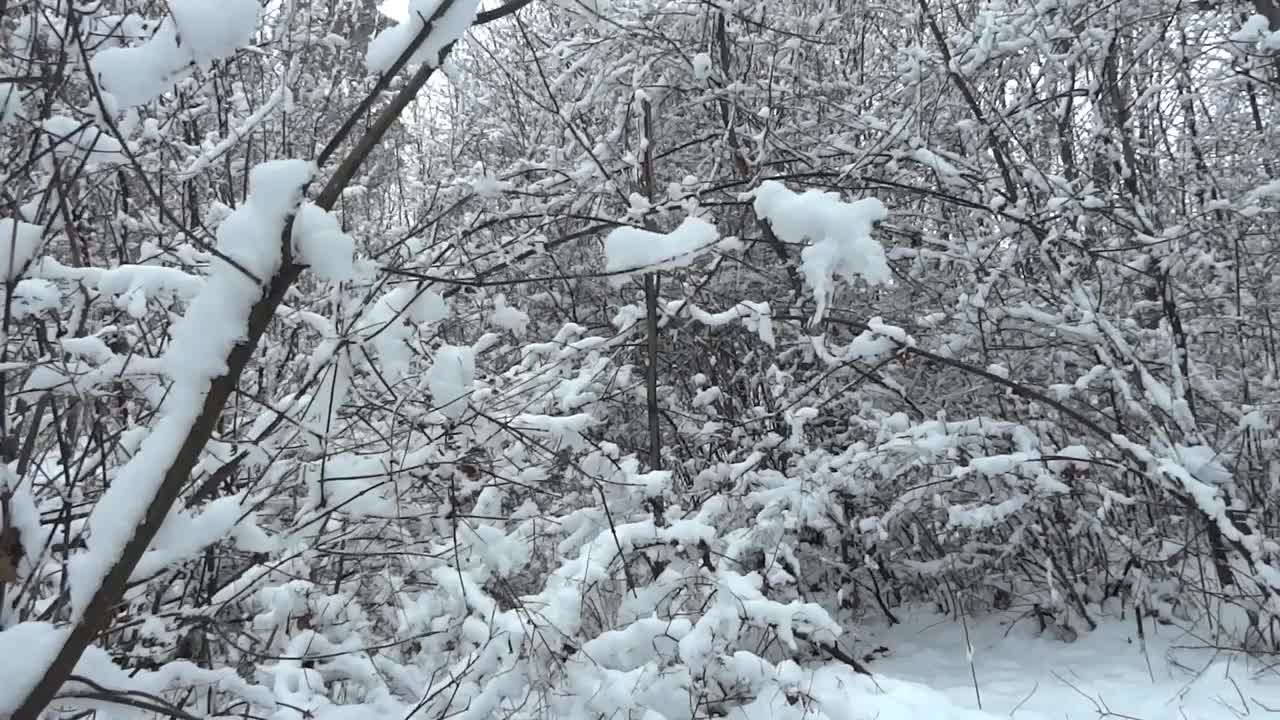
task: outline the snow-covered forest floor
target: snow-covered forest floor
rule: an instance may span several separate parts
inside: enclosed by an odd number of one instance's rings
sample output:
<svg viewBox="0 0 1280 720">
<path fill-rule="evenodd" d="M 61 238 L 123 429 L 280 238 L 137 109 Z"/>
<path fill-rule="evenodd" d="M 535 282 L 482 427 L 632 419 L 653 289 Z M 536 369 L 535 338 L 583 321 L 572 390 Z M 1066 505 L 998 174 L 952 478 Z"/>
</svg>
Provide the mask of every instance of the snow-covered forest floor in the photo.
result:
<svg viewBox="0 0 1280 720">
<path fill-rule="evenodd" d="M 1011 717 L 1026 720 L 1094 720 L 1101 718 L 1152 720 L 1234 720 L 1247 717 L 1265 718 L 1280 712 L 1280 682 L 1274 658 L 1259 658 L 1212 648 L 1213 638 L 1184 627 L 1146 622 L 1143 640 L 1133 619 L 1103 618 L 1096 631 L 1082 633 L 1070 644 L 1039 633 L 1034 618 L 1008 613 L 968 620 L 968 644 L 965 625 L 952 618 L 919 611 L 905 616 L 900 626 L 859 627 L 859 648 L 889 648 L 870 664 L 873 671 L 893 679 L 879 685 L 901 705 L 877 717 L 911 719 L 972 717 L 963 713 L 980 707 L 992 717 Z M 856 707 L 857 701 L 876 703 L 863 684 L 862 691 L 851 695 L 851 714 L 828 713 L 834 718 L 871 718 Z M 916 684 L 928 689 L 909 690 L 893 681 Z"/>
<path fill-rule="evenodd" d="M 860 625 L 858 647 L 866 649 L 873 678 L 830 665 L 797 683 L 798 693 L 779 693 L 732 717 L 789 720 L 820 717 L 835 720 L 977 720 L 1012 718 L 1020 720 L 1220 720 L 1273 717 L 1280 712 L 1280 684 L 1275 661 L 1211 648 L 1213 640 L 1186 628 L 1148 622 L 1141 639 L 1133 619 L 1103 618 L 1096 631 L 1081 634 L 1077 641 L 1067 644 L 1039 633 L 1034 620 L 1007 613 L 959 622 L 954 618 L 921 611 L 905 614 L 897 626 Z"/>
</svg>

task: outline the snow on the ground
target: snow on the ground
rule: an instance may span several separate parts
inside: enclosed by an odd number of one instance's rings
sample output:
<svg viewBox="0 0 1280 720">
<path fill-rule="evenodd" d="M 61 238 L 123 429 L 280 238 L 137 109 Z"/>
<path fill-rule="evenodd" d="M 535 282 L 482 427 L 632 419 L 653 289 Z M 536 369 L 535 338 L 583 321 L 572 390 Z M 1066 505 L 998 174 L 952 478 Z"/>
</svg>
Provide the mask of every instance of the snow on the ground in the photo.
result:
<svg viewBox="0 0 1280 720">
<path fill-rule="evenodd" d="M 1232 720 L 1280 715 L 1280 673 L 1274 661 L 1203 650 L 1209 643 L 1199 633 L 1145 621 L 1145 654 L 1131 613 L 1124 618 L 1105 619 L 1093 633 L 1083 629 L 1073 644 L 1038 634 L 1036 621 L 1028 616 L 1015 623 L 1016 613 L 967 620 L 981 707 L 989 716 L 1030 720 Z M 979 708 L 967 655 L 964 625 L 951 618 L 921 614 L 901 617 L 903 624 L 891 627 L 858 624 L 856 648 L 860 656 L 882 646 L 890 649 L 869 664 L 889 697 L 876 702 L 885 703 L 906 692 L 922 704 L 915 719 L 978 717 L 959 710 Z M 865 693 L 853 692 L 851 701 Z"/>
<path fill-rule="evenodd" d="M 1273 717 L 1280 712 L 1280 676 L 1273 661 L 1204 651 L 1205 639 L 1175 627 L 1147 624 L 1145 652 L 1132 619 L 1110 618 L 1094 632 L 1082 631 L 1074 644 L 1037 634 L 1034 621 L 1024 618 L 1010 627 L 1011 614 L 967 619 L 968 637 L 972 647 L 973 669 L 969 666 L 964 624 L 935 614 L 903 614 L 903 623 L 892 628 L 870 622 L 857 623 L 856 655 L 876 655 L 869 663 L 876 676 L 863 676 L 836 662 L 804 667 L 787 660 L 773 667 L 745 652 L 723 660 L 743 677 L 759 676 L 765 688 L 745 705 L 728 710 L 731 720 L 1064 720 L 1232 720 Z M 0 634 L 0 669 L 9 668 L 13 687 L 0 688 L 0 713 L 17 705 L 21 689 L 35 680 L 18 670 L 41 663 L 4 663 L 21 655 L 56 651 L 60 633 L 44 623 L 23 623 Z M 144 687 L 153 693 L 171 686 L 173 673 L 197 673 L 188 679 L 215 684 L 237 683 L 233 671 L 201 671 L 180 662 L 135 680 L 121 680 L 100 650 L 92 649 L 76 670 L 105 682 L 111 678 L 121 687 Z M 255 688 L 237 687 L 243 694 Z"/>
</svg>

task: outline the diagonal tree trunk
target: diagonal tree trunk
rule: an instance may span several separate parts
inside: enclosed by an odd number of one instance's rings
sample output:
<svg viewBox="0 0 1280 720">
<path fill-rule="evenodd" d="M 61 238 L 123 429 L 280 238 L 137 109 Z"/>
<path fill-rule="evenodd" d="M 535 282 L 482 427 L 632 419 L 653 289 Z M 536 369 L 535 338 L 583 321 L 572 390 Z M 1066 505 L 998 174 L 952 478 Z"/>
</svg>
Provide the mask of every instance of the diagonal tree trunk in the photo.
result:
<svg viewBox="0 0 1280 720">
<path fill-rule="evenodd" d="M 261 298 L 251 307 L 246 338 L 234 347 L 227 359 L 227 373 L 213 380 L 200 411 L 190 427 L 174 459 L 165 472 L 161 486 L 120 555 L 92 595 L 52 662 L 12 715 L 12 720 L 37 720 L 72 673 L 81 656 L 110 621 L 112 613 L 127 588 L 129 578 L 186 485 L 229 400 L 238 387 L 239 379 L 289 289 L 305 268 L 289 261 L 293 220 L 289 218 L 280 236 L 286 262 L 274 277 L 270 278 Z M 362 162 L 433 74 L 434 66 L 424 63 L 404 84 L 360 139 L 351 147 L 315 201 L 319 207 L 330 210 L 355 175 Z M 352 117 L 362 116 L 398 74 L 434 28 L 435 21 L 450 9 L 454 0 L 445 0 L 391 68 L 383 74 Z M 479 15 L 476 24 L 492 21 L 514 12 L 528 4 L 531 0 L 515 0 L 502 7 Z M 350 133 L 356 122 L 348 119 L 317 164 L 321 165 Z M 452 50 L 452 43 L 441 50 L 440 61 Z"/>
</svg>

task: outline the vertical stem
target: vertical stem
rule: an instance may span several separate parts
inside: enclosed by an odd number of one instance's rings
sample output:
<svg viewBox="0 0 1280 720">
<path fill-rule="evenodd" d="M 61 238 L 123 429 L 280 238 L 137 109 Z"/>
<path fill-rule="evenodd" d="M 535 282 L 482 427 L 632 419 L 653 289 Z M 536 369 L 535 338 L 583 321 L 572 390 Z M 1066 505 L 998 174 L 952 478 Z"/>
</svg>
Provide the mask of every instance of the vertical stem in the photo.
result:
<svg viewBox="0 0 1280 720">
<path fill-rule="evenodd" d="M 649 273 L 644 276 L 644 286 L 646 307 L 647 345 L 646 374 L 646 390 L 649 440 L 649 464 L 651 470 L 658 470 L 662 468 L 661 445 L 661 431 L 660 427 L 657 383 L 658 373 L 657 368 L 659 347 L 658 326 L 658 279 L 656 273 Z"/>
<path fill-rule="evenodd" d="M 649 464 L 651 470 L 660 470 L 662 466 L 661 447 L 661 435 L 657 386 L 659 342 L 658 311 L 658 299 L 659 279 L 657 273 L 647 273 L 644 278 L 644 286 L 646 310 L 647 348 L 646 369 L 646 390 L 649 442 Z M 646 98 L 643 102 L 644 155 L 643 177 L 647 198 L 652 204 L 655 194 L 653 166 L 652 111 L 650 102 Z M 660 511 L 655 505 L 655 515 L 660 516 Z"/>
</svg>

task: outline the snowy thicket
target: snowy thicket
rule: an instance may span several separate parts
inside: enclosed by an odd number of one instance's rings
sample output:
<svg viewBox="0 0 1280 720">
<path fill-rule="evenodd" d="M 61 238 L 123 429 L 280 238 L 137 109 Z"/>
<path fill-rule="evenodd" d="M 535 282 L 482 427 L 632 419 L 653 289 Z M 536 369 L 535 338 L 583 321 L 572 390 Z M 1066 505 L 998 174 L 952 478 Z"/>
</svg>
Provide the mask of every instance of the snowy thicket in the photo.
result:
<svg viewBox="0 0 1280 720">
<path fill-rule="evenodd" d="M 1280 358 L 1274 245 L 1280 237 L 1280 14 L 1273 3 L 794 0 L 709 3 L 686 0 L 408 0 L 402 19 L 383 18 L 372 1 L 0 2 L 0 263 L 5 283 L 0 438 L 0 717 L 139 717 L 595 719 L 986 717 L 970 628 L 1005 620 L 1047 648 L 1128 631 L 1144 653 L 1158 629 L 1185 631 L 1170 655 L 1209 647 L 1222 658 L 1280 652 Z M 930 610 L 952 618 L 966 640 L 951 660 L 974 685 L 972 699 L 875 674 L 883 651 L 865 636 Z M 1228 701 L 1237 716 L 1270 709 L 1261 675 Z M 1203 682 L 1186 706 L 1215 707 Z M 1171 719 L 1186 709 L 1144 704 Z"/>
</svg>

